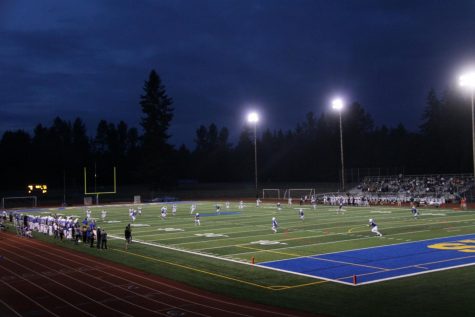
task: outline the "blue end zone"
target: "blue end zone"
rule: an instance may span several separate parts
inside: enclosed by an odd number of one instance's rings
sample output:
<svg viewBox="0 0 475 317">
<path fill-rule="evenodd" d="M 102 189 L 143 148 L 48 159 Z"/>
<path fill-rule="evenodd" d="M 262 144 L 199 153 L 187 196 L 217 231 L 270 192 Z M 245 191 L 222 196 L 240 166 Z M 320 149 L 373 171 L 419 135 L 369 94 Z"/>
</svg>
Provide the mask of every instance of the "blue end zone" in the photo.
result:
<svg viewBox="0 0 475 317">
<path fill-rule="evenodd" d="M 475 234 L 470 234 L 392 245 L 318 255 L 297 258 L 277 261 L 259 263 L 258 266 L 331 281 L 353 285 L 353 277 L 356 276 L 357 284 L 365 284 L 378 282 L 386 280 L 421 274 L 464 266 L 475 265 Z"/>
</svg>

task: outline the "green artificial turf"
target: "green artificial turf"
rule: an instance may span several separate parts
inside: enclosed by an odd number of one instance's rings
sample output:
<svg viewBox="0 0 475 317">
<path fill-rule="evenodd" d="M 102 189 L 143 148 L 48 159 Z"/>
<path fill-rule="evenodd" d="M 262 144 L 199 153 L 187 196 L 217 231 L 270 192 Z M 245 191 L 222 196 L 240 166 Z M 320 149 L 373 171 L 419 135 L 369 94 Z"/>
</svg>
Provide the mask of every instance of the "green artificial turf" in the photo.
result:
<svg viewBox="0 0 475 317">
<path fill-rule="evenodd" d="M 131 222 L 128 213 L 129 206 L 90 207 L 98 225 L 106 229 L 109 236 L 109 250 L 104 252 L 68 241 L 61 242 L 40 234 L 35 234 L 36 238 L 94 255 L 221 294 L 271 305 L 335 316 L 469 316 L 475 312 L 475 266 L 447 270 L 355 287 L 262 268 L 251 265 L 252 258 L 257 263 L 267 261 L 435 238 L 473 233 L 475 228 L 475 213 L 468 211 L 455 211 L 451 209 L 420 208 L 421 215 L 418 220 L 413 218 L 409 208 L 375 206 L 371 207 L 345 207 L 345 214 L 337 214 L 335 206 L 320 206 L 314 211 L 311 206 L 304 206 L 305 221 L 298 218 L 298 206 L 284 206 L 279 212 L 274 204 L 263 204 L 258 208 L 248 203 L 244 209 L 239 209 L 236 201 L 230 201 L 230 208 L 226 210 L 224 201 L 208 202 L 198 202 L 198 211 L 201 215 L 201 226 L 194 225 L 194 216 L 190 214 L 190 203 L 177 203 L 177 214 L 173 217 L 169 203 L 167 220 L 160 219 L 160 208 L 165 204 L 143 205 L 142 215 L 138 215 L 132 227 L 133 241 L 126 253 L 123 239 L 125 226 Z M 81 221 L 86 215 L 84 207 L 44 210 L 39 212 L 78 216 Z M 367 226 L 369 218 L 375 218 L 384 237 L 374 237 Z M 271 217 L 276 217 L 280 225 L 278 233 L 274 234 L 271 229 Z M 108 210 L 106 220 L 102 221 L 99 214 L 102 209 Z M 216 215 L 215 206 L 218 202 L 221 206 L 222 215 Z M 262 245 L 257 241 L 270 241 L 279 244 Z"/>
</svg>

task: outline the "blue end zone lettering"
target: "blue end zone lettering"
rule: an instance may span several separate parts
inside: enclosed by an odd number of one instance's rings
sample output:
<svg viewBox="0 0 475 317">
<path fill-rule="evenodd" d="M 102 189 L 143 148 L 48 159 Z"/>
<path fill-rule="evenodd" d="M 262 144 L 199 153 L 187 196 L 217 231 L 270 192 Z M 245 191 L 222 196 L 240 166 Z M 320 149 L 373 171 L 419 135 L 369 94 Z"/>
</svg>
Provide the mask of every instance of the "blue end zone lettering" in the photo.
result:
<svg viewBox="0 0 475 317">
<path fill-rule="evenodd" d="M 310 256 L 276 261 L 259 263 L 258 266 L 300 275 L 347 284 L 354 285 L 353 277 L 356 276 L 357 285 L 361 285 L 426 273 L 471 265 L 475 265 L 475 234 L 447 237 L 406 243 L 377 247 Z"/>
</svg>

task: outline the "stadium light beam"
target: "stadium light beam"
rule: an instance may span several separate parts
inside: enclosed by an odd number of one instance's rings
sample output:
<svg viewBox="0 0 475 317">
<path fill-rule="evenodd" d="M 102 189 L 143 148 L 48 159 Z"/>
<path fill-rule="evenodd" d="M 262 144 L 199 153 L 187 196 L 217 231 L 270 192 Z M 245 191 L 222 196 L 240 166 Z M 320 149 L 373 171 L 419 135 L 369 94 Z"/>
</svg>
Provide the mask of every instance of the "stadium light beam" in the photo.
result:
<svg viewBox="0 0 475 317">
<path fill-rule="evenodd" d="M 339 113 L 339 117 L 340 137 L 340 144 L 341 164 L 341 183 L 342 191 L 343 193 L 345 189 L 344 170 L 344 160 L 343 141 L 343 137 L 342 120 L 341 111 L 342 111 L 344 107 L 344 103 L 342 99 L 338 98 L 337 98 L 332 101 L 332 108 Z"/>
<path fill-rule="evenodd" d="M 471 104 L 472 124 L 472 152 L 473 158 L 474 178 L 475 176 L 475 124 L 474 103 L 475 79 L 475 71 L 473 72 L 467 73 L 459 77 L 459 83 L 461 87 L 467 87 L 470 89 L 471 95 Z"/>
<path fill-rule="evenodd" d="M 255 179 L 255 183 L 256 199 L 258 199 L 258 182 L 257 161 L 257 124 L 259 120 L 259 114 L 255 112 L 250 112 L 247 117 L 247 121 L 252 124 L 253 124 L 254 130 L 254 159 Z"/>
</svg>

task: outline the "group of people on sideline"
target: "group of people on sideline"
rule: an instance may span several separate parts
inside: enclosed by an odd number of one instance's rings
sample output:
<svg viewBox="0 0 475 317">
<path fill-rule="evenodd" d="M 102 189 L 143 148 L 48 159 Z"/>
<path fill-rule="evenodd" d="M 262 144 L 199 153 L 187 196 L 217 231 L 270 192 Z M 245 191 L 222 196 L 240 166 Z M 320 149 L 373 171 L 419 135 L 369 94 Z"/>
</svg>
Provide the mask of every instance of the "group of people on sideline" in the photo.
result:
<svg viewBox="0 0 475 317">
<path fill-rule="evenodd" d="M 38 232 L 62 241 L 65 240 L 71 240 L 77 245 L 80 243 L 102 250 L 107 250 L 108 235 L 105 229 L 98 226 L 94 219 L 90 218 L 90 212 L 87 212 L 85 218 L 81 221 L 76 217 L 56 215 L 29 215 L 18 213 L 11 214 L 10 219 L 16 229 L 17 234 L 26 237 L 31 238 L 33 232 Z M 2 214 L 2 219 L 6 220 L 5 211 Z"/>
</svg>

